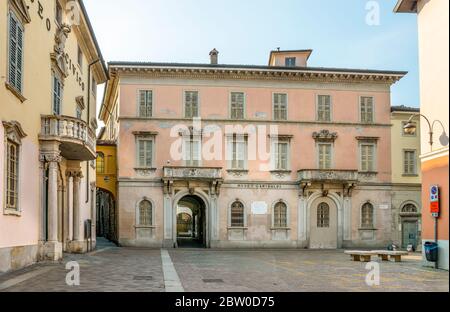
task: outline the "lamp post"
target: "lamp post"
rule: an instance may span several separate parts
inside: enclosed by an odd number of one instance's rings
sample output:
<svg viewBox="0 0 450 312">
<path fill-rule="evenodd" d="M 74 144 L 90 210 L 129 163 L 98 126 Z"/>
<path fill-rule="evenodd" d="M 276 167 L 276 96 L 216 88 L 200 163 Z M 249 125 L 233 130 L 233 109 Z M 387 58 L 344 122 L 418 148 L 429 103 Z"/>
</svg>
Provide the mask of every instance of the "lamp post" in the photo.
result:
<svg viewBox="0 0 450 312">
<path fill-rule="evenodd" d="M 416 116 L 422 117 L 426 120 L 429 127 L 429 136 L 430 152 L 433 152 L 434 137 L 434 127 L 438 122 L 442 127 L 444 131 L 440 138 L 440 143 L 444 146 L 448 145 L 448 138 L 445 128 L 443 124 L 440 120 L 435 120 L 432 122 L 424 115 L 420 113 L 417 113 L 412 115 L 406 124 L 403 128 L 405 134 L 412 135 L 416 133 L 417 129 L 417 124 L 413 120 Z M 435 243 L 438 244 L 438 221 L 439 215 L 438 214 L 434 215 L 433 214 L 434 220 Z M 435 263 L 435 268 L 438 269 L 438 260 Z"/>
</svg>

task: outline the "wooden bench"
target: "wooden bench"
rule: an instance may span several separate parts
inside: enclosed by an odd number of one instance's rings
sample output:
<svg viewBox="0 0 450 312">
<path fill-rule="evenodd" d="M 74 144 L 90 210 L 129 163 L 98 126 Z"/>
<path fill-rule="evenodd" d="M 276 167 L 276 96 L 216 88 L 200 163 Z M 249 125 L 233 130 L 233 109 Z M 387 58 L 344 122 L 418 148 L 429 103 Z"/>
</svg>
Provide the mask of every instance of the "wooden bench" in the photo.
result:
<svg viewBox="0 0 450 312">
<path fill-rule="evenodd" d="M 381 250 L 373 251 L 373 253 L 377 255 L 383 261 L 389 261 L 389 258 L 394 260 L 396 262 L 401 262 L 401 257 L 404 256 L 408 255 L 409 253 L 405 251 L 393 251 Z"/>
<path fill-rule="evenodd" d="M 370 262 L 373 255 L 375 255 L 373 252 L 369 251 L 345 251 L 345 254 L 350 255 L 350 256 L 353 261 L 357 261 Z"/>
</svg>

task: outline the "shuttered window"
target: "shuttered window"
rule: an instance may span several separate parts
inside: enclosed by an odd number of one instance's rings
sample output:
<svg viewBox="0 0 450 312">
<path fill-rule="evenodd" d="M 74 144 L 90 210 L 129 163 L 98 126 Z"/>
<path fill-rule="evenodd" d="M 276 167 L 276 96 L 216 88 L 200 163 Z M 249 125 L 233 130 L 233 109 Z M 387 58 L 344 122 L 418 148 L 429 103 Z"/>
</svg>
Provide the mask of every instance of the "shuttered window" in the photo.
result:
<svg viewBox="0 0 450 312">
<path fill-rule="evenodd" d="M 371 203 L 367 203 L 363 205 L 361 211 L 361 227 L 364 228 L 368 228 L 372 229 L 374 226 L 374 208 L 372 204 Z"/>
<path fill-rule="evenodd" d="M 373 144 L 364 144 L 364 143 L 360 145 L 361 163 L 361 171 L 366 172 L 371 172 L 375 171 L 375 145 Z"/>
<path fill-rule="evenodd" d="M 287 94 L 275 93 L 273 96 L 273 106 L 274 120 L 287 120 Z"/>
<path fill-rule="evenodd" d="M 295 67 L 296 65 L 296 58 L 294 57 L 289 57 L 285 58 L 285 66 L 288 67 Z"/>
<path fill-rule="evenodd" d="M 153 140 L 149 139 L 139 139 L 137 140 L 138 150 L 138 166 L 141 168 L 152 168 L 153 164 Z"/>
<path fill-rule="evenodd" d="M 18 210 L 18 183 L 19 161 L 19 145 L 7 139 L 6 167 L 7 165 L 6 180 L 6 209 Z"/>
<path fill-rule="evenodd" d="M 23 85 L 22 87 L 23 77 L 23 38 L 24 32 L 23 27 L 15 15 L 12 11 L 10 11 L 9 18 L 9 71 L 8 80 L 9 84 L 14 88 L 20 93 L 22 93 Z"/>
<path fill-rule="evenodd" d="M 153 101 L 153 94 L 151 90 L 140 90 L 139 93 L 139 117 L 145 118 L 149 118 L 152 117 Z"/>
<path fill-rule="evenodd" d="M 231 227 L 243 227 L 245 226 L 244 217 L 244 205 L 239 201 L 237 201 L 232 204 L 231 209 L 230 216 L 231 214 L 231 221 L 230 223 Z"/>
<path fill-rule="evenodd" d="M 139 207 L 139 225 L 144 226 L 151 226 L 152 224 L 152 206 L 151 202 L 147 200 L 144 200 L 140 202 Z"/>
<path fill-rule="evenodd" d="M 274 143 L 274 170 L 289 170 L 288 161 L 289 143 L 287 142 L 279 142 L 279 141 Z"/>
<path fill-rule="evenodd" d="M 326 122 L 330 122 L 331 120 L 331 97 L 328 95 L 319 95 L 317 99 L 318 100 L 317 107 L 317 115 L 318 121 Z"/>
<path fill-rule="evenodd" d="M 328 204 L 326 203 L 320 203 L 317 209 L 317 227 L 320 228 L 329 228 L 330 224 L 330 208 Z"/>
<path fill-rule="evenodd" d="M 319 165 L 319 169 L 325 170 L 330 169 L 331 169 L 332 165 L 332 144 L 328 144 L 320 143 L 322 144 L 318 144 L 318 148 L 319 154 L 318 152 L 319 162 L 318 160 Z"/>
<path fill-rule="evenodd" d="M 408 150 L 404 151 L 404 157 L 403 162 L 404 170 L 404 174 L 409 175 L 413 175 L 417 174 L 416 165 L 417 160 L 416 159 L 416 151 L 412 150 Z"/>
<path fill-rule="evenodd" d="M 191 166 L 196 167 L 200 166 L 201 160 L 201 137 L 193 136 L 187 136 L 184 140 L 184 158 L 186 165 L 187 166 Z"/>
<path fill-rule="evenodd" d="M 230 111 L 231 119 L 244 119 L 245 105 L 245 94 L 241 92 L 232 92 L 231 95 L 231 101 L 230 106 L 231 104 Z"/>
<path fill-rule="evenodd" d="M 366 123 L 370 123 L 374 122 L 374 102 L 373 97 L 361 97 L 360 110 L 361 117 L 361 122 Z"/>
<path fill-rule="evenodd" d="M 199 117 L 199 96 L 197 91 L 186 91 L 185 94 L 185 116 L 186 118 L 190 118 Z"/>
<path fill-rule="evenodd" d="M 105 172 L 105 156 L 102 152 L 98 152 L 100 153 L 97 153 L 96 164 L 96 169 L 97 173 L 104 174 Z"/>
<path fill-rule="evenodd" d="M 274 227 L 277 228 L 286 228 L 287 226 L 287 207 L 285 203 L 281 202 L 280 202 L 276 204 L 274 208 Z"/>
<path fill-rule="evenodd" d="M 243 170 L 246 168 L 247 150 L 247 142 L 246 138 L 242 136 L 234 135 L 231 139 L 229 146 L 231 154 L 231 164 L 230 169 Z"/>
<path fill-rule="evenodd" d="M 61 81 L 57 75 L 53 73 L 53 81 L 52 104 L 53 114 L 56 115 L 61 115 L 62 98 L 63 88 L 62 83 Z"/>
</svg>

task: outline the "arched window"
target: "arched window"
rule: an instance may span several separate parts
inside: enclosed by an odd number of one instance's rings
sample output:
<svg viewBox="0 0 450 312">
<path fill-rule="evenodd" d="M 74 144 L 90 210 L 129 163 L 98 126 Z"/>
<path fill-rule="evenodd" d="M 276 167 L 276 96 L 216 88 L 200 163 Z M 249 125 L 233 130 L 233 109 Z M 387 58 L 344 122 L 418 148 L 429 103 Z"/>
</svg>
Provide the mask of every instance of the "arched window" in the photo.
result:
<svg viewBox="0 0 450 312">
<path fill-rule="evenodd" d="M 244 205 L 239 201 L 237 201 L 233 203 L 231 207 L 231 227 L 244 227 Z"/>
<path fill-rule="evenodd" d="M 144 200 L 140 202 L 139 207 L 139 225 L 147 226 L 151 226 L 152 224 L 152 205 L 148 200 Z"/>
<path fill-rule="evenodd" d="M 361 213 L 361 224 L 362 228 L 373 228 L 374 226 L 374 208 L 372 204 L 370 203 L 366 203 L 362 206 Z"/>
<path fill-rule="evenodd" d="M 98 152 L 97 154 L 96 165 L 97 173 L 105 173 L 105 157 L 103 153 L 102 152 Z"/>
<path fill-rule="evenodd" d="M 275 205 L 274 210 L 274 222 L 273 226 L 276 228 L 286 228 L 287 226 L 287 208 L 286 204 L 282 202 L 279 202 Z"/>
<path fill-rule="evenodd" d="M 330 208 L 328 204 L 326 203 L 320 203 L 317 210 L 317 227 L 320 228 L 328 228 L 330 225 L 329 220 L 330 222 Z"/>
<path fill-rule="evenodd" d="M 417 207 L 413 204 L 407 204 L 403 206 L 402 211 L 404 213 L 416 213 L 418 212 Z"/>
</svg>

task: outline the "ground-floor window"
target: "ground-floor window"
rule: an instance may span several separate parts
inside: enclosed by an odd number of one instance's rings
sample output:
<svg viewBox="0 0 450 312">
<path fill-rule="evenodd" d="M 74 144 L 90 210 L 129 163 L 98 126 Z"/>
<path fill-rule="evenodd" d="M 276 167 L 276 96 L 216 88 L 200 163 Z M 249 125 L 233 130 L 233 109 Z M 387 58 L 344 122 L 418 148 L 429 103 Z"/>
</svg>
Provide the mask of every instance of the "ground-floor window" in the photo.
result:
<svg viewBox="0 0 450 312">
<path fill-rule="evenodd" d="M 231 227 L 244 227 L 244 205 L 239 201 L 237 201 L 232 204 L 231 209 Z"/>
<path fill-rule="evenodd" d="M 286 228 L 287 226 L 287 208 L 286 204 L 282 202 L 279 202 L 275 205 L 274 210 L 274 222 L 273 226 L 276 228 Z"/>
<path fill-rule="evenodd" d="M 152 206 L 151 202 L 147 200 L 144 200 L 140 202 L 139 207 L 139 225 L 146 226 L 151 226 L 152 224 Z"/>
<path fill-rule="evenodd" d="M 320 203 L 317 210 L 317 227 L 320 228 L 328 228 L 330 223 L 329 224 L 330 214 L 330 208 L 328 204 L 326 203 Z"/>
</svg>

